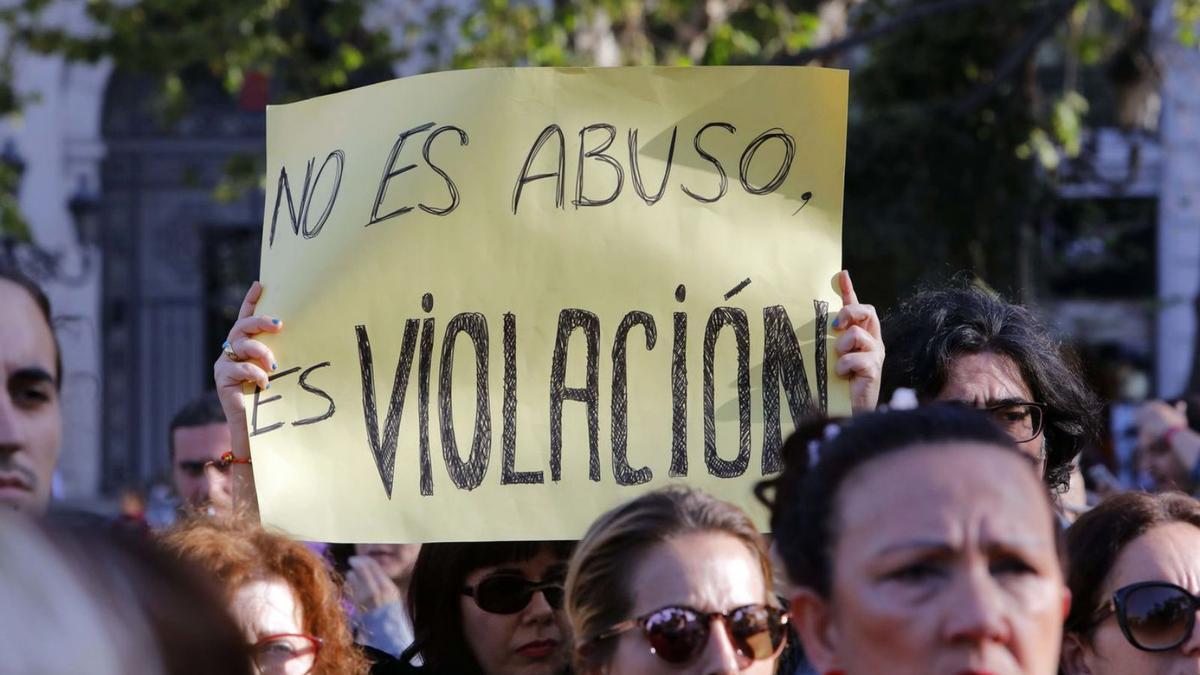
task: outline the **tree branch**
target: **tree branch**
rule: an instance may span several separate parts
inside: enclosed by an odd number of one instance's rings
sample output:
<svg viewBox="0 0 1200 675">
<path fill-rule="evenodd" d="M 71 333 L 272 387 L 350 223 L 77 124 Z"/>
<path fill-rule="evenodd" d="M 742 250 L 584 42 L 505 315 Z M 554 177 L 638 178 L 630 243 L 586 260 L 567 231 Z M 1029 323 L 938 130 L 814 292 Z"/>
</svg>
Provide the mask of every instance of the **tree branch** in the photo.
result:
<svg viewBox="0 0 1200 675">
<path fill-rule="evenodd" d="M 842 39 L 822 46 L 804 50 L 792 55 L 780 54 L 770 61 L 772 65 L 802 65 L 813 61 L 830 57 L 853 48 L 882 36 L 899 30 L 917 21 L 934 15 L 966 9 L 980 5 L 990 4 L 998 0 L 942 0 L 935 2 L 927 2 L 911 9 L 875 27 L 857 32 Z"/>
<path fill-rule="evenodd" d="M 995 74 L 991 79 L 975 88 L 966 98 L 955 107 L 955 114 L 961 116 L 966 115 L 976 110 L 995 94 L 1001 85 L 1015 74 L 1041 43 L 1067 15 L 1074 5 L 1074 0 L 1059 0 L 1046 10 L 1017 47 L 1006 56 L 996 69 Z"/>
</svg>

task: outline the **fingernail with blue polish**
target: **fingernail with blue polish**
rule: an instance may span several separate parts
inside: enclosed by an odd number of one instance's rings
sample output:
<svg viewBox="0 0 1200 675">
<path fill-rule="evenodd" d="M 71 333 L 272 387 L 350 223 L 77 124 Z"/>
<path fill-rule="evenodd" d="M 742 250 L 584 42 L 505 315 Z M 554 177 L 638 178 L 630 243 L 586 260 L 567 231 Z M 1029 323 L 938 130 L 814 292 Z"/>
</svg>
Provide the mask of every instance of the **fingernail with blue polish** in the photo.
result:
<svg viewBox="0 0 1200 675">
<path fill-rule="evenodd" d="M 278 370 L 277 369 L 277 363 L 273 362 L 271 366 L 272 371 Z"/>
<path fill-rule="evenodd" d="M 275 318 L 271 320 L 274 325 L 280 325 L 281 321 L 281 320 L 277 318 Z"/>
<path fill-rule="evenodd" d="M 266 389 L 270 389 L 271 385 L 269 382 L 268 383 L 265 388 Z"/>
<path fill-rule="evenodd" d="M 839 324 L 838 318 L 835 317 L 831 325 L 835 328 L 837 328 Z"/>
</svg>

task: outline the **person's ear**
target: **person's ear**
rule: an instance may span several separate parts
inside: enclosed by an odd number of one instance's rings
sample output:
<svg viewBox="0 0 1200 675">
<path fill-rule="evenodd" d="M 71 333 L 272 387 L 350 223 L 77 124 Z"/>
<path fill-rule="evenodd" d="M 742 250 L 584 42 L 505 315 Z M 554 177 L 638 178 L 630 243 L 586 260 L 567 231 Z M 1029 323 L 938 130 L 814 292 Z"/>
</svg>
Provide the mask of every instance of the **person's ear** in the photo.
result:
<svg viewBox="0 0 1200 675">
<path fill-rule="evenodd" d="M 805 655 L 818 672 L 836 671 L 842 666 L 838 661 L 838 636 L 830 605 L 827 600 L 808 588 L 798 588 L 790 604 L 790 613 L 797 633 L 800 637 Z"/>
<path fill-rule="evenodd" d="M 1060 666 L 1065 675 L 1092 675 L 1086 659 L 1088 649 L 1081 637 L 1074 633 L 1064 633 Z"/>
</svg>

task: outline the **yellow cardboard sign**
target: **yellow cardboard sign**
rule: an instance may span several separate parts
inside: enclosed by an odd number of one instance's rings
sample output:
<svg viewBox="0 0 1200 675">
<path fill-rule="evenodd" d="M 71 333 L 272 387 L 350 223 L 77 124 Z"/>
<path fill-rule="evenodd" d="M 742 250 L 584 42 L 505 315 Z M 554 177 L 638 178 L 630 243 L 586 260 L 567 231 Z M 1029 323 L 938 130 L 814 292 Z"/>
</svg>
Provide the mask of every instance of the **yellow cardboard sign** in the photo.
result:
<svg viewBox="0 0 1200 675">
<path fill-rule="evenodd" d="M 504 69 L 449 72 L 408 78 L 268 109 L 267 193 L 262 242 L 260 312 L 284 319 L 286 331 L 266 340 L 280 361 L 270 389 L 246 396 L 262 520 L 305 539 L 356 543 L 578 538 L 598 514 L 647 489 L 683 480 L 742 506 L 764 522 L 750 491 L 755 482 L 778 469 L 780 441 L 806 411 L 847 412 L 848 387 L 834 375 L 829 322 L 841 305 L 829 282 L 840 267 L 848 77 L 845 71 L 809 68 L 735 67 L 721 68 Z"/>
</svg>

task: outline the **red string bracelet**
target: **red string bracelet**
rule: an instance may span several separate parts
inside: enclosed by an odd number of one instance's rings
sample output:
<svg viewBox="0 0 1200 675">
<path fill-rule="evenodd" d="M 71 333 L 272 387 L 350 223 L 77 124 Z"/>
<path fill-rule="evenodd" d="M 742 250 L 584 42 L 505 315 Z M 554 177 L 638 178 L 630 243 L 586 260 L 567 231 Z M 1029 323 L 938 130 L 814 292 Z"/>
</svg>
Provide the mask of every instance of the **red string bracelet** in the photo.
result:
<svg viewBox="0 0 1200 675">
<path fill-rule="evenodd" d="M 228 466 L 231 464 L 252 464 L 249 458 L 239 458 L 239 456 L 234 456 L 233 450 L 226 450 L 228 451 L 221 454 L 221 460 L 216 463 L 222 466 Z"/>
</svg>

